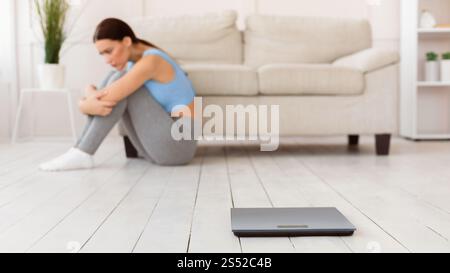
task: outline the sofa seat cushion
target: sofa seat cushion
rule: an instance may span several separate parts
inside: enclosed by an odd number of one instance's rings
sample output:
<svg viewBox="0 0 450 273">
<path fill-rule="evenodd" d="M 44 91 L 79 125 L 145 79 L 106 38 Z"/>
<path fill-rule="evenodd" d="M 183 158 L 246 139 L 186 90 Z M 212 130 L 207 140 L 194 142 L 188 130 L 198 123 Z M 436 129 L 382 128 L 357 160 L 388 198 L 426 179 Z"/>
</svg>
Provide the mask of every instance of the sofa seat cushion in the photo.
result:
<svg viewBox="0 0 450 273">
<path fill-rule="evenodd" d="M 192 82 L 197 95 L 198 96 L 210 95 L 215 96 L 226 96 L 230 95 L 241 96 L 253 96 L 258 95 L 258 90 L 257 71 L 251 68 L 241 65 L 217 64 L 182 64 L 181 66 L 188 75 L 189 78 Z"/>
<path fill-rule="evenodd" d="M 363 93 L 365 86 L 364 74 L 359 70 L 346 67 L 333 66 L 329 64 L 274 64 L 272 65 L 266 65 L 258 69 L 259 84 L 260 88 L 260 93 L 266 95 L 357 95 Z"/>
</svg>

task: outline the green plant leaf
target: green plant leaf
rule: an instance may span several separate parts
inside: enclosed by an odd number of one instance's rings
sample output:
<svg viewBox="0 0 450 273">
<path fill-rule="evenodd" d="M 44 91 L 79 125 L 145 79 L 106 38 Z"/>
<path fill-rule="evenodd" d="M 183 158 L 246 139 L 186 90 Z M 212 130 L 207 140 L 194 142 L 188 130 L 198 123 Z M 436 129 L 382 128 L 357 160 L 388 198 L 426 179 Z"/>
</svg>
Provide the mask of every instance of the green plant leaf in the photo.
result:
<svg viewBox="0 0 450 273">
<path fill-rule="evenodd" d="M 438 57 L 438 54 L 434 52 L 428 52 L 427 54 L 426 52 L 426 57 L 427 61 L 437 61 Z"/>
<path fill-rule="evenodd" d="M 66 20 L 66 17 L 69 6 L 67 0 L 34 0 L 38 16 L 40 20 L 40 24 L 44 38 L 45 58 L 45 63 L 54 64 L 58 64 L 60 59 L 59 55 L 63 44 L 66 38 L 66 34 L 64 28 Z"/>
<path fill-rule="evenodd" d="M 447 52 L 442 54 L 442 59 L 445 60 L 450 60 L 450 52 Z"/>
</svg>

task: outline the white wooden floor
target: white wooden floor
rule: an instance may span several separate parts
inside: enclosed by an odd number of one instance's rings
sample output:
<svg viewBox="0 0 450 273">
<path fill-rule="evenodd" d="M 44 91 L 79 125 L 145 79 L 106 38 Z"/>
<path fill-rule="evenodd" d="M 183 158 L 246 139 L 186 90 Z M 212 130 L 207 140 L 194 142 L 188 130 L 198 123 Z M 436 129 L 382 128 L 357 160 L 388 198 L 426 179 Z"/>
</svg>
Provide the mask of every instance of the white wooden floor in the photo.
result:
<svg viewBox="0 0 450 273">
<path fill-rule="evenodd" d="M 374 157 L 373 138 L 362 138 L 359 150 L 347 150 L 345 138 L 328 139 L 284 139 L 280 151 L 269 153 L 258 152 L 259 146 L 226 145 L 226 147 L 203 143 L 199 148 L 198 155 L 189 166 L 159 167 L 141 160 L 126 160 L 120 138 L 108 140 L 100 149 L 96 156 L 98 169 L 60 173 L 47 173 L 38 171 L 37 164 L 70 148 L 70 143 L 31 142 L 13 145 L 0 143 L 0 252 L 410 252 L 450 252 L 450 142 L 412 142 L 401 139 L 393 140 L 392 155 L 388 157 Z M 273 207 L 309 206 L 335 206 L 358 228 L 353 237 L 236 238 L 231 232 L 230 207 Z"/>
</svg>

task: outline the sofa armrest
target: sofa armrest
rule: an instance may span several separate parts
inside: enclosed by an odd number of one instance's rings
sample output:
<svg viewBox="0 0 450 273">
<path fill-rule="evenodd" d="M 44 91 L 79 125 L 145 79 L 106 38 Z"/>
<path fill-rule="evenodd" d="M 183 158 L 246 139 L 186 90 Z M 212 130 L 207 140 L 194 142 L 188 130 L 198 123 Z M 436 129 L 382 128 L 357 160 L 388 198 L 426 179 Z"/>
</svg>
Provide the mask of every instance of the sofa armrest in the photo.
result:
<svg viewBox="0 0 450 273">
<path fill-rule="evenodd" d="M 365 73 L 373 71 L 399 62 L 399 55 L 396 51 L 372 48 L 370 48 L 338 59 L 332 64 L 335 66 L 348 67 L 358 69 Z"/>
</svg>

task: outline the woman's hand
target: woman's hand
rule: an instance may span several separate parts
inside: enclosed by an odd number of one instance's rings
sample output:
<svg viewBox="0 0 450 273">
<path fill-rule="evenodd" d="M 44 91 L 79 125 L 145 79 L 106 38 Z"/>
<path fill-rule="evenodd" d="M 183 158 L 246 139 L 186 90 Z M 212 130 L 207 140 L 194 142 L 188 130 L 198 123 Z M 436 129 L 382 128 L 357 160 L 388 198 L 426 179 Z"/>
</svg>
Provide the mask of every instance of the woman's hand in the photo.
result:
<svg viewBox="0 0 450 273">
<path fill-rule="evenodd" d="M 90 96 L 95 95 L 95 94 L 97 90 L 96 86 L 95 86 L 91 84 L 92 85 L 88 85 L 85 89 L 85 97 L 89 97 Z"/>
<path fill-rule="evenodd" d="M 106 101 L 99 100 L 106 94 L 104 94 L 100 92 L 97 94 L 93 94 L 89 96 L 86 97 L 79 102 L 79 107 L 81 112 L 87 115 L 102 116 L 108 116 L 111 112 L 113 108 L 116 104 L 116 102 Z"/>
</svg>

